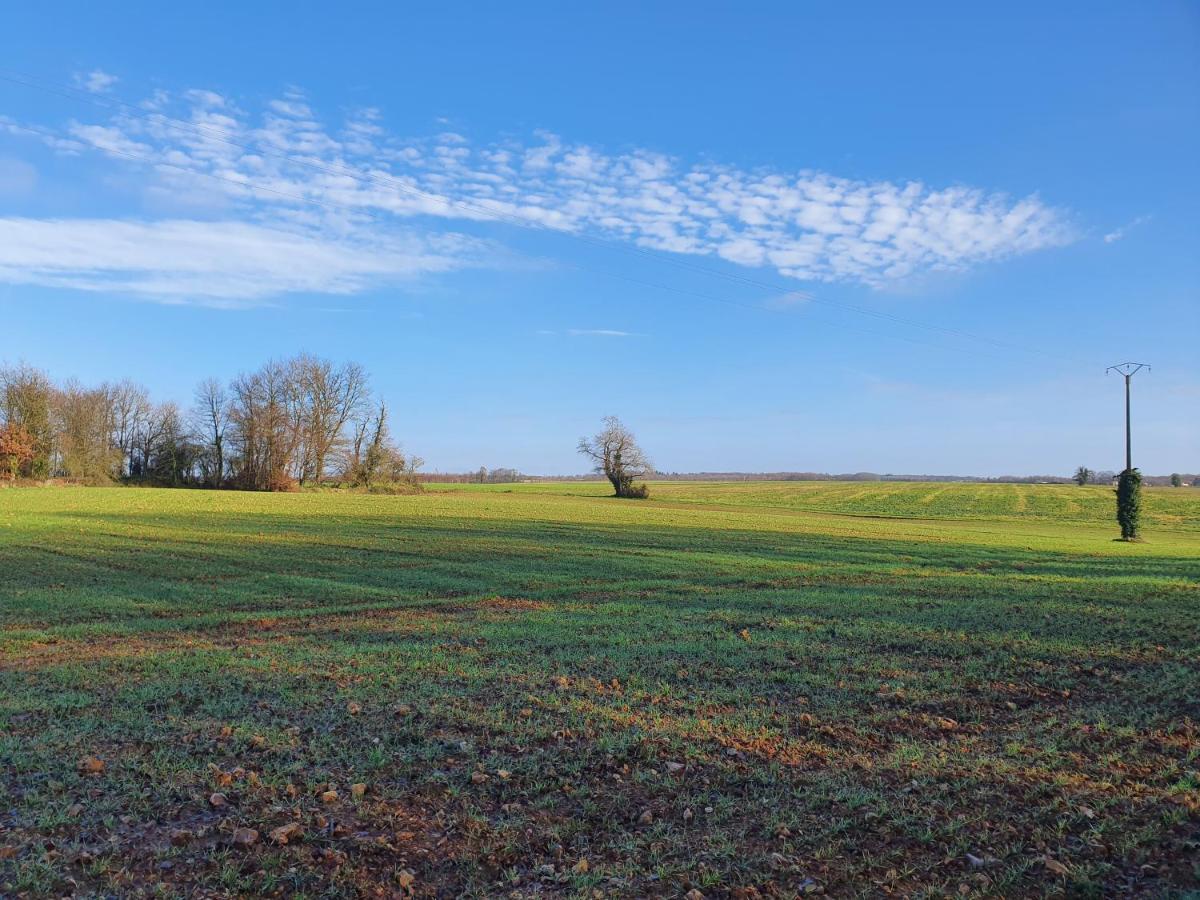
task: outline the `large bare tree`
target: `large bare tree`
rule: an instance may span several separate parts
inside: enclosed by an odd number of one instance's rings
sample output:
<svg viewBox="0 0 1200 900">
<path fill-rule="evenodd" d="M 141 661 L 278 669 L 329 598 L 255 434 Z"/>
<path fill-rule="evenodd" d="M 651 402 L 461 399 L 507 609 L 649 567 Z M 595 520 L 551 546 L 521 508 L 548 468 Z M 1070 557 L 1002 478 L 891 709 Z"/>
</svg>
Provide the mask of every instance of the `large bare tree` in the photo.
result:
<svg viewBox="0 0 1200 900">
<path fill-rule="evenodd" d="M 257 490 L 270 490 L 286 485 L 294 462 L 297 434 L 295 419 L 291 409 L 295 395 L 289 364 L 272 360 L 255 372 L 238 376 L 231 384 L 230 421 L 231 443 L 237 452 L 237 479 L 241 487 Z"/>
<path fill-rule="evenodd" d="M 292 483 L 318 482 L 327 472 L 330 465 L 348 445 L 347 426 L 364 414 L 369 396 L 366 372 L 354 362 L 338 365 L 306 354 L 291 359 L 269 362 L 254 373 L 240 376 L 231 385 L 228 411 L 230 446 L 237 451 L 237 477 L 244 487 L 267 489 Z M 213 399 L 211 387 L 202 389 L 210 409 Z"/>
<path fill-rule="evenodd" d="M 229 425 L 229 398 L 224 386 L 214 377 L 201 382 L 197 388 L 192 414 L 193 425 L 205 448 L 200 460 L 205 483 L 213 487 L 221 487 L 225 478 L 225 443 L 226 431 Z"/>
<path fill-rule="evenodd" d="M 112 445 L 113 425 L 112 389 L 107 384 L 90 389 L 71 379 L 56 392 L 52 421 L 56 436 L 57 468 L 63 475 L 74 478 L 105 479 L 120 476 L 122 467 L 122 452 Z"/>
<path fill-rule="evenodd" d="M 328 464 L 335 452 L 346 445 L 345 428 L 350 421 L 365 410 L 368 397 L 368 378 L 362 367 L 354 362 L 336 365 L 326 360 L 303 354 L 290 362 L 296 394 L 293 408 L 298 432 L 297 478 L 300 482 L 320 480 L 326 473 Z"/>
<path fill-rule="evenodd" d="M 121 455 L 121 474 L 132 476 L 134 469 L 136 444 L 152 408 L 147 389 L 129 379 L 125 379 L 111 387 L 110 392 L 112 406 L 113 426 L 112 443 Z"/>
<path fill-rule="evenodd" d="M 633 434 L 614 416 L 604 417 L 602 430 L 591 438 L 581 438 L 577 450 L 594 461 L 594 471 L 604 475 L 611 483 L 617 497 L 645 498 L 648 494 L 645 484 L 634 486 L 633 480 L 646 477 L 654 471 L 653 465 L 637 443 Z"/>
<path fill-rule="evenodd" d="M 184 476 L 183 461 L 189 470 L 196 454 L 185 446 L 191 443 L 177 404 L 170 401 L 158 404 L 151 404 L 138 434 L 137 442 L 139 455 L 138 470 L 141 477 L 160 482 L 181 483 Z"/>
<path fill-rule="evenodd" d="M 177 406 L 173 403 L 168 402 L 160 404 L 149 404 L 142 418 L 133 441 L 137 458 L 136 462 L 131 461 L 131 474 L 150 479 L 155 475 L 155 460 L 164 447 L 170 444 L 174 437 L 180 430 L 179 414 Z"/>
</svg>

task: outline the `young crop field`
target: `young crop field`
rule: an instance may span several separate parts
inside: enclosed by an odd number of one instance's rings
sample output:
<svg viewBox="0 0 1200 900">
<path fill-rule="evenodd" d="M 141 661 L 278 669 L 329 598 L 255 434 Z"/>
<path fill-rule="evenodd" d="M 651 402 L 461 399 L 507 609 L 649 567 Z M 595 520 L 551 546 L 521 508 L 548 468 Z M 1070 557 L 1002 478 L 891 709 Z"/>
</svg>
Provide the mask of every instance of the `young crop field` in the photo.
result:
<svg viewBox="0 0 1200 900">
<path fill-rule="evenodd" d="M 1147 489 L 1143 543 L 1118 543 L 1108 487 L 779 482 L 654 484 L 650 501 L 612 500 L 600 484 L 441 485 L 413 497 L 328 492 L 281 494 L 121 488 L 0 489 L 0 896 L 637 897 L 1185 895 L 1200 883 L 1200 489 Z"/>
<path fill-rule="evenodd" d="M 1045 484 L 854 482 L 663 482 L 654 484 L 654 498 L 664 502 L 699 503 L 711 508 L 723 506 L 823 512 L 895 518 L 951 518 L 1024 521 L 1041 520 L 1108 526 L 1114 521 L 1114 493 L 1112 487 Z M 1169 488 L 1146 488 L 1146 522 L 1151 526 L 1200 531 L 1200 491 Z M 451 484 L 439 486 L 440 490 L 453 489 L 533 492 L 554 495 L 566 492 L 600 497 L 610 492 L 605 484 L 588 482 L 571 484 L 551 483 L 473 485 Z"/>
</svg>

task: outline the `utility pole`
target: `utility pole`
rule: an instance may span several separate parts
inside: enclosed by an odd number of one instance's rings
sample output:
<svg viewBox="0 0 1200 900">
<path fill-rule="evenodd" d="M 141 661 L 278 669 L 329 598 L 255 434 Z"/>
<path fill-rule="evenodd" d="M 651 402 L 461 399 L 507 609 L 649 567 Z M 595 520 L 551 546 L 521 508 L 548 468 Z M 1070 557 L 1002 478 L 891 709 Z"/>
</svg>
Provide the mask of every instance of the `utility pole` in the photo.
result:
<svg viewBox="0 0 1200 900">
<path fill-rule="evenodd" d="M 1113 371 L 1123 375 L 1125 383 L 1125 408 L 1126 456 L 1125 471 L 1132 471 L 1131 449 L 1130 398 L 1131 380 L 1132 376 L 1142 369 L 1151 370 L 1149 365 L 1138 363 L 1128 362 L 1106 368 L 1106 374 Z"/>
</svg>

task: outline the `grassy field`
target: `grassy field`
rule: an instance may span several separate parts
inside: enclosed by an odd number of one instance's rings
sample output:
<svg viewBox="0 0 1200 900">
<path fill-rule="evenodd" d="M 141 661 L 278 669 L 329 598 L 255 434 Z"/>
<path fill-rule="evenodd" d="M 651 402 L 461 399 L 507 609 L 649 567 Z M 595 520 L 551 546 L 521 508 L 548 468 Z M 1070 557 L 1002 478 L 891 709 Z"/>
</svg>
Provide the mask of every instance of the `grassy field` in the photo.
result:
<svg viewBox="0 0 1200 900">
<path fill-rule="evenodd" d="M 1187 894 L 1200 880 L 1200 490 L 1149 490 L 1145 544 L 1116 543 L 1110 489 L 1049 486 L 830 483 L 658 484 L 651 501 L 612 501 L 598 484 L 433 487 L 426 495 L 290 494 L 75 488 L 0 490 L 0 896 L 663 896 Z"/>
<path fill-rule="evenodd" d="M 653 484 L 653 495 L 657 501 L 743 508 L 810 511 L 893 518 L 978 519 L 997 521 L 1056 521 L 1062 523 L 1110 526 L 1114 520 L 1114 495 L 1111 487 L 1061 485 L 869 482 L 775 482 L 661 482 Z M 1148 528 L 1200 531 L 1200 490 L 1146 487 L 1144 519 Z M 603 496 L 611 491 L 606 483 L 585 482 L 572 484 L 556 483 L 473 485 L 450 484 L 434 486 L 435 490 L 510 492 L 514 490 L 552 495 Z"/>
</svg>

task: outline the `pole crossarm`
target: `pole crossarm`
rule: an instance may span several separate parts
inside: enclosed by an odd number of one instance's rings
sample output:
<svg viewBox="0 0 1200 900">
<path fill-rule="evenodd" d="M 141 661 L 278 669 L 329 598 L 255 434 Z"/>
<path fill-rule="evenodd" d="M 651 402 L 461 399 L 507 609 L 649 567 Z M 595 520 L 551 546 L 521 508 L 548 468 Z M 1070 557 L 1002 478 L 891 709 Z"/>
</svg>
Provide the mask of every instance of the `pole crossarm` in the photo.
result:
<svg viewBox="0 0 1200 900">
<path fill-rule="evenodd" d="M 1150 371 L 1150 366 L 1146 364 L 1133 362 L 1127 362 L 1106 368 L 1105 373 L 1116 371 L 1123 376 L 1125 384 L 1125 469 L 1127 473 L 1132 471 L 1131 433 L 1131 382 L 1132 376 L 1143 369 Z"/>
<path fill-rule="evenodd" d="M 1130 362 L 1123 363 L 1107 367 L 1105 371 L 1106 375 L 1110 372 L 1115 371 L 1123 375 L 1128 378 L 1143 368 L 1150 372 L 1151 368 L 1148 364 Z"/>
</svg>

